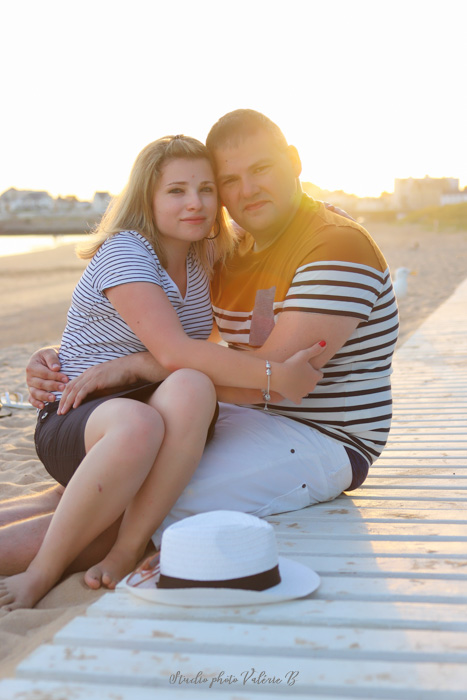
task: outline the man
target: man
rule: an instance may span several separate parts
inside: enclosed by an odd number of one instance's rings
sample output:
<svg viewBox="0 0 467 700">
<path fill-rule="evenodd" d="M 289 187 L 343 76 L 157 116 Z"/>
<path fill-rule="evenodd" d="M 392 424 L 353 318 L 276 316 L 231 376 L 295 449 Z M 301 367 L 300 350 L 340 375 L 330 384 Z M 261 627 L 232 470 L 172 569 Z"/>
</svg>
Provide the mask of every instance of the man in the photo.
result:
<svg viewBox="0 0 467 700">
<path fill-rule="evenodd" d="M 301 349 L 325 340 L 325 350 L 312 364 L 324 373 L 314 392 L 298 406 L 268 395 L 266 363 L 264 392 L 219 388 L 219 398 L 223 402 L 215 433 L 194 476 L 164 524 L 205 510 L 224 509 L 240 510 L 260 516 L 297 509 L 337 497 L 342 491 L 357 488 L 365 479 L 370 463 L 379 455 L 387 439 L 391 417 L 391 362 L 398 331 L 397 307 L 386 262 L 369 234 L 357 224 L 304 195 L 300 186 L 301 163 L 296 149 L 288 144 L 278 127 L 263 115 L 252 110 L 238 110 L 222 117 L 212 128 L 206 142 L 215 160 L 220 195 L 232 218 L 246 232 L 234 257 L 225 268 L 217 270 L 212 287 L 214 314 L 222 338 L 233 347 L 253 352 L 266 360 L 282 360 Z M 123 380 L 157 380 L 159 369 L 147 353 L 112 362 L 68 388 L 68 407 L 95 389 L 121 384 Z M 58 358 L 47 353 L 34 355 L 27 372 L 35 405 L 46 400 L 60 374 L 49 370 Z M 255 408 L 234 404 L 258 404 Z"/>
</svg>

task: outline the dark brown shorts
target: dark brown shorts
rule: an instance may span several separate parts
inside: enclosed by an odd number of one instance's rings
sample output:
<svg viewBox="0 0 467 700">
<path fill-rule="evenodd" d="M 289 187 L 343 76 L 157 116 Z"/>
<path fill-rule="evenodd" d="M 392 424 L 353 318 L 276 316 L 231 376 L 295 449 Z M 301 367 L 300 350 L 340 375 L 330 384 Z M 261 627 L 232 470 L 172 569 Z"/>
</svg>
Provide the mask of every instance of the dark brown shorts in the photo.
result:
<svg viewBox="0 0 467 700">
<path fill-rule="evenodd" d="M 57 415 L 59 402 L 49 403 L 39 412 L 34 438 L 37 454 L 49 474 L 59 483 L 66 486 L 86 454 L 84 437 L 86 424 L 92 412 L 104 402 L 114 398 L 128 398 L 139 401 L 145 402 L 161 383 L 152 383 L 136 388 L 124 390 L 105 396 L 97 398 L 91 398 L 75 409 L 71 409 L 64 415 Z M 207 442 L 211 439 L 217 419 L 219 410 L 217 406 L 207 434 Z"/>
</svg>

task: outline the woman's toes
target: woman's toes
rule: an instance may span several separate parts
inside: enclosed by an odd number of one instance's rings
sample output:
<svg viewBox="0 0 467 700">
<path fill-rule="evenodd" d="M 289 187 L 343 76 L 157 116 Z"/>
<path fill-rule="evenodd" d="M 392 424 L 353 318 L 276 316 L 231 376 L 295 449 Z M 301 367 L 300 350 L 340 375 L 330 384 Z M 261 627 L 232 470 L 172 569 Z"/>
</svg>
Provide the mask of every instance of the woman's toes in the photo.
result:
<svg viewBox="0 0 467 700">
<path fill-rule="evenodd" d="M 95 590 L 99 589 L 102 585 L 102 572 L 99 566 L 94 566 L 89 569 L 85 574 L 84 578 L 86 585 L 90 588 Z"/>
<path fill-rule="evenodd" d="M 108 573 L 104 573 L 102 579 L 102 584 L 107 588 L 113 590 L 116 586 L 118 582 L 112 575 Z"/>
<path fill-rule="evenodd" d="M 5 610 L 10 610 L 9 605 L 14 602 L 14 596 L 10 593 L 6 591 L 1 594 L 0 595 L 0 608 L 4 609 Z"/>
</svg>

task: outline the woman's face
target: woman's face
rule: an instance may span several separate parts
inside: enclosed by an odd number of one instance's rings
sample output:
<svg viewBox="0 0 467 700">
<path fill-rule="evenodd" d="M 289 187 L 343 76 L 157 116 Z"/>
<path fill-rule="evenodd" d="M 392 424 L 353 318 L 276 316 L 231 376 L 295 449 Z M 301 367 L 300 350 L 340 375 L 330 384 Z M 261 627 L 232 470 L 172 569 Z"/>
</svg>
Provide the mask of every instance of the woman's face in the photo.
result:
<svg viewBox="0 0 467 700">
<path fill-rule="evenodd" d="M 156 187 L 153 202 L 153 208 L 156 225 L 161 237 L 189 242 L 198 241 L 209 235 L 214 223 L 218 206 L 217 189 L 212 168 L 208 160 L 202 158 L 194 160 L 182 158 L 178 158 L 167 162 L 162 168 L 160 177 Z"/>
</svg>

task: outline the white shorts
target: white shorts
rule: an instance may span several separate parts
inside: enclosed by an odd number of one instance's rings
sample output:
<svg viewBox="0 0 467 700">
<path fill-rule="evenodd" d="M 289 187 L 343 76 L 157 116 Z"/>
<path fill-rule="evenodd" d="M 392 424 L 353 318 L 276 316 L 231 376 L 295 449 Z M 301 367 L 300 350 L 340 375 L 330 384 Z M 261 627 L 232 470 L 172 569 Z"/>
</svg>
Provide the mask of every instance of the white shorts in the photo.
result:
<svg viewBox="0 0 467 700">
<path fill-rule="evenodd" d="M 159 546 L 162 530 L 174 522 L 197 513 L 220 509 L 241 511 L 261 517 L 301 509 L 310 505 L 334 499 L 352 482 L 352 472 L 348 455 L 342 444 L 297 421 L 260 410 L 220 403 L 220 410 L 213 437 L 206 447 L 201 462 L 188 485 L 161 526 L 153 536 L 154 545 Z"/>
</svg>

